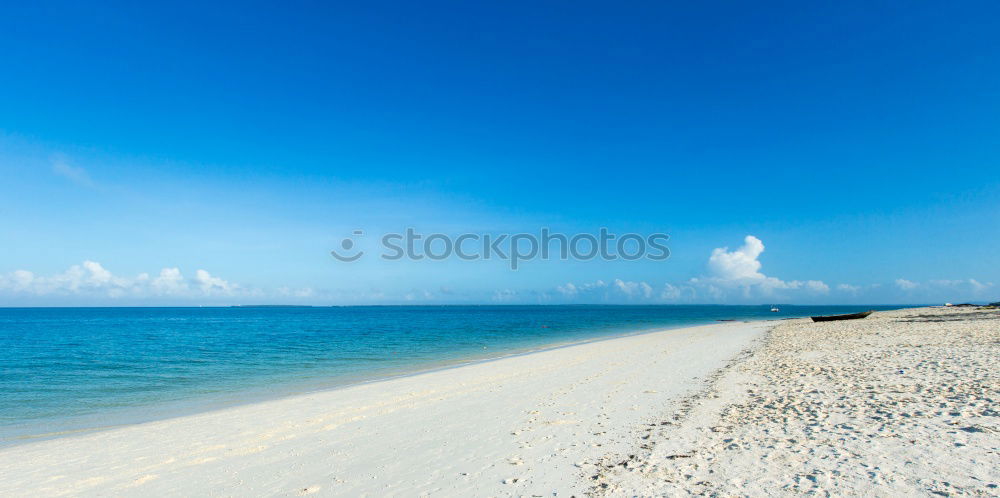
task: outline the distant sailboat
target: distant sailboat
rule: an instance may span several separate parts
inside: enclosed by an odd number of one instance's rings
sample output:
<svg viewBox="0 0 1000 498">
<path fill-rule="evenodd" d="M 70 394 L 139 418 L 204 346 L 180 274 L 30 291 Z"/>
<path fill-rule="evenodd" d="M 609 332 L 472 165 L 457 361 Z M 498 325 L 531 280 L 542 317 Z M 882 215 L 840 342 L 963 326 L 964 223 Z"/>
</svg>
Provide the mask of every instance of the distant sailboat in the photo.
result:
<svg viewBox="0 0 1000 498">
<path fill-rule="evenodd" d="M 772 306 L 770 310 L 772 312 L 779 312 L 780 310 L 777 306 L 773 305 Z"/>
</svg>

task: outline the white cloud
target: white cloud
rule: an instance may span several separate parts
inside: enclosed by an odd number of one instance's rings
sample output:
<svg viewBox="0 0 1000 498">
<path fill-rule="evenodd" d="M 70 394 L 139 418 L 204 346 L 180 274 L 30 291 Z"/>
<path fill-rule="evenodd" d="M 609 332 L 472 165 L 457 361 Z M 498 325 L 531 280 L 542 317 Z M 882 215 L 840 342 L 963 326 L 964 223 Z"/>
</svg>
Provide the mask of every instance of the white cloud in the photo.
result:
<svg viewBox="0 0 1000 498">
<path fill-rule="evenodd" d="M 317 293 L 313 288 L 307 287 L 297 289 L 293 289 L 288 287 L 282 286 L 284 287 L 279 287 L 276 291 L 277 295 L 284 297 L 296 297 L 303 298 L 312 297 Z"/>
<path fill-rule="evenodd" d="M 209 295 L 232 295 L 238 287 L 220 278 L 212 276 L 210 273 L 202 269 L 196 271 L 195 281 L 204 294 Z"/>
<path fill-rule="evenodd" d="M 160 271 L 159 276 L 151 281 L 151 285 L 155 293 L 165 295 L 179 295 L 187 293 L 190 290 L 188 284 L 178 268 L 165 268 Z"/>
<path fill-rule="evenodd" d="M 759 272 L 762 265 L 757 259 L 765 249 L 761 240 L 748 234 L 744 240 L 744 245 L 738 249 L 729 252 L 728 247 L 717 248 L 713 250 L 708 262 L 708 267 L 713 276 L 726 281 L 745 282 L 752 283 L 767 280 L 766 276 Z"/>
<path fill-rule="evenodd" d="M 753 235 L 746 235 L 743 246 L 730 251 L 728 247 L 717 248 L 712 251 L 707 264 L 708 276 L 690 279 L 689 285 L 694 286 L 715 300 L 724 300 L 734 291 L 745 299 L 775 296 L 776 291 L 805 290 L 815 294 L 825 294 L 829 292 L 829 286 L 820 280 L 794 281 L 785 281 L 778 278 L 765 275 L 761 270 L 762 264 L 758 259 L 765 249 L 763 242 Z"/>
<path fill-rule="evenodd" d="M 805 282 L 805 287 L 809 290 L 816 293 L 824 294 L 829 293 L 830 289 L 828 285 L 821 281 L 814 280 L 810 280 Z"/>
<path fill-rule="evenodd" d="M 982 283 L 976 280 L 977 279 L 971 279 L 959 280 L 930 280 L 929 285 L 942 288 L 961 289 L 966 289 L 974 293 L 980 293 L 992 287 L 993 283 Z"/>
<path fill-rule="evenodd" d="M 858 294 L 862 290 L 861 286 L 852 285 L 848 284 L 840 284 L 835 288 L 839 291 L 854 295 Z"/>
<path fill-rule="evenodd" d="M 602 280 L 598 280 L 594 282 L 577 285 L 571 282 L 565 284 L 557 287 L 556 290 L 565 297 L 575 297 L 582 294 L 591 294 L 598 290 L 604 289 L 608 288 L 608 284 Z"/>
<path fill-rule="evenodd" d="M 962 279 L 938 279 L 918 282 L 902 278 L 894 280 L 894 285 L 899 294 L 899 298 L 925 303 L 930 302 L 955 302 L 985 300 L 995 300 L 994 284 L 990 282 L 982 282 L 974 278 Z"/>
<path fill-rule="evenodd" d="M 983 283 L 971 278 L 969 279 L 943 280 L 931 280 L 926 285 L 926 287 L 939 289 L 944 291 L 977 297 L 984 295 L 987 291 L 993 287 L 993 283 Z"/>
<path fill-rule="evenodd" d="M 35 277 L 32 272 L 24 270 L 16 270 L 11 275 L 9 279 L 12 289 L 16 291 L 25 291 L 29 289 Z M 1 279 L 0 282 L 4 282 Z"/>
<path fill-rule="evenodd" d="M 630 298 L 639 297 L 648 299 L 652 297 L 653 291 L 652 287 L 647 282 L 639 282 L 623 281 L 619 279 L 615 279 L 614 286 L 619 292 Z"/>
<path fill-rule="evenodd" d="M 408 301 L 425 300 L 429 300 L 434 299 L 433 293 L 427 290 L 414 290 L 404 295 L 404 300 Z"/>
<path fill-rule="evenodd" d="M 660 295 L 660 299 L 667 301 L 672 301 L 680 299 L 683 293 L 682 288 L 671 284 L 670 283 L 666 283 Z"/>
<path fill-rule="evenodd" d="M 36 295 L 45 295 L 55 293 L 99 293 L 114 297 L 122 295 L 134 287 L 134 282 L 129 279 L 115 276 L 99 263 L 87 260 L 80 265 L 74 265 L 62 273 L 49 276 L 38 276 L 28 270 L 17 270 L 4 277 L 0 278 L 0 290 L 4 290 L 14 293 Z"/>
<path fill-rule="evenodd" d="M 518 297 L 516 291 L 509 289 L 504 289 L 495 291 L 492 297 L 492 301 L 500 303 L 504 303 L 513 301 Z"/>
<path fill-rule="evenodd" d="M 556 287 L 556 292 L 566 299 L 584 302 L 609 302 L 654 300 L 654 289 L 649 283 L 642 281 L 627 281 L 620 279 L 614 279 L 610 284 L 602 280 L 578 284 L 570 282 Z"/>
<path fill-rule="evenodd" d="M 78 185 L 85 187 L 94 187 L 94 183 L 85 169 L 71 165 L 65 157 L 58 156 L 51 159 L 53 173 L 57 175 L 65 178 Z"/>
<path fill-rule="evenodd" d="M 972 278 L 967 281 L 972 288 L 973 292 L 979 293 L 988 289 L 992 287 L 994 283 L 981 283 Z"/>
<path fill-rule="evenodd" d="M 556 292 L 568 300 L 591 301 L 712 302 L 784 297 L 793 299 L 796 293 L 807 296 L 825 295 L 831 291 L 830 286 L 820 280 L 786 281 L 766 275 L 761 271 L 762 265 L 759 259 L 765 248 L 761 240 L 749 234 L 741 247 L 731 250 L 727 247 L 716 248 L 711 252 L 707 264 L 707 275 L 691 279 L 683 283 L 666 283 L 658 293 L 646 281 L 626 281 L 615 278 L 610 285 L 601 280 L 583 284 L 567 283 L 556 287 Z"/>
<path fill-rule="evenodd" d="M 579 292 L 578 288 L 571 282 L 564 285 L 557 286 L 556 291 L 566 296 L 576 296 Z"/>
<path fill-rule="evenodd" d="M 141 273 L 134 277 L 126 277 L 115 275 L 97 262 L 88 260 L 79 265 L 73 265 L 64 272 L 49 276 L 38 276 L 28 270 L 17 270 L 0 278 L 0 292 L 17 295 L 42 296 L 80 296 L 122 298 L 143 298 L 161 296 L 190 298 L 212 296 L 243 296 L 254 295 L 256 291 L 248 290 L 215 276 L 204 270 L 197 270 L 193 279 L 186 278 L 178 268 L 163 268 L 154 279 L 146 273 Z"/>
</svg>

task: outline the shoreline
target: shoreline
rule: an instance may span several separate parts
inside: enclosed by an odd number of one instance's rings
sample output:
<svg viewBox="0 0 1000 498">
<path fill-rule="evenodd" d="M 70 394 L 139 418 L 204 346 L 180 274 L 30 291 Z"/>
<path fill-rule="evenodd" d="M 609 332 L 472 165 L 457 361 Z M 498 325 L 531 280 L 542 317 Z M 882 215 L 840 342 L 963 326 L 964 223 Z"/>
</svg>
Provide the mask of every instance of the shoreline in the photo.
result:
<svg viewBox="0 0 1000 498">
<path fill-rule="evenodd" d="M 622 446 L 629 434 L 682 396 L 701 389 L 702 381 L 752 344 L 771 323 L 757 322 L 715 324 L 664 330 L 603 339 L 386 380 L 101 431 L 15 445 L 0 449 L 0 462 L 8 471 L 0 482 L 0 494 L 17 496 L 37 493 L 188 494 L 238 493 L 292 495 L 319 489 L 335 494 L 352 494 L 427 491 L 446 495 L 536 493 L 546 488 L 582 491 L 581 467 L 610 448 Z"/>
<path fill-rule="evenodd" d="M 404 345 L 400 351 L 376 353 L 374 361 L 350 363 L 337 358 L 355 353 L 365 356 L 365 347 L 378 347 L 377 340 L 359 339 L 315 339 L 299 332 L 296 340 L 312 345 L 304 361 L 297 359 L 298 342 L 285 340 L 256 352 L 237 338 L 245 332 L 237 325 L 224 327 L 219 336 L 209 337 L 209 348 L 195 346 L 208 323 L 220 318 L 240 323 L 247 311 L 253 324 L 281 318 L 287 313 L 214 309 L 209 315 L 162 312 L 173 308 L 153 308 L 141 314 L 119 313 L 117 308 L 66 308 L 55 316 L 38 309 L 17 310 L 31 313 L 0 315 L 0 322 L 13 322 L 13 331 L 44 336 L 43 347 L 21 351 L 18 342 L 8 342 L 3 361 L 25 376 L 10 385 L 11 396 L 0 402 L 4 415 L 0 425 L 0 448 L 38 440 L 195 414 L 224 408 L 399 377 L 591 341 L 713 323 L 723 320 L 755 321 L 843 311 L 839 306 L 790 306 L 776 316 L 760 306 L 697 305 L 655 306 L 604 305 L 607 311 L 594 311 L 592 306 L 474 306 L 494 310 L 486 317 L 505 332 L 476 335 L 477 324 L 453 319 L 453 327 L 435 326 L 431 320 L 438 309 L 464 310 L 467 306 L 387 306 L 395 311 L 372 323 L 383 323 L 391 329 L 387 339 Z M 418 313 L 413 324 L 417 333 L 445 337 L 466 325 L 472 330 L 468 341 L 456 336 L 457 348 L 437 344 L 422 351 L 419 342 L 396 332 L 405 321 L 395 320 L 404 308 L 427 308 L 429 314 Z M 288 338 L 316 320 L 329 320 L 333 329 L 344 324 L 344 315 L 293 311 L 291 324 L 280 330 Z M 555 322 L 551 331 L 529 330 L 532 324 L 505 317 L 512 314 L 496 310 L 510 307 L 547 310 L 551 308 L 583 309 L 575 312 L 532 312 L 533 322 Z M 74 319 L 97 323 L 105 321 L 136 334 L 121 342 L 94 326 L 75 327 Z M 179 319 L 193 335 L 164 336 L 154 325 L 160 321 L 167 328 Z M 126 346 L 164 356 L 165 368 L 131 353 Z M 65 356 L 65 367 L 47 369 L 39 354 L 56 360 Z M 104 341 L 120 344 L 105 352 L 85 345 Z M 54 320 L 63 326 L 58 334 L 45 333 L 46 320 Z M 90 363 L 75 360 L 98 352 L 102 362 Z M 101 379 L 119 368 L 126 368 L 126 375 L 111 375 L 115 380 L 107 383 Z M 67 349 L 59 345 L 60 336 L 65 336 L 74 346 Z M 262 327 L 249 327 L 250 334 L 267 335 Z M 214 370 L 222 374 L 216 377 L 204 374 Z M 148 325 L 132 326 L 135 318 Z M 660 311 L 635 312 L 637 308 Z M 159 346 L 176 342 L 178 347 Z M 158 340 L 141 339 L 161 335 Z"/>
<path fill-rule="evenodd" d="M 38 441 L 45 441 L 80 434 L 86 434 L 200 414 L 259 403 L 338 390 L 495 361 L 570 347 L 634 336 L 726 323 L 759 323 L 778 322 L 794 318 L 769 318 L 718 320 L 710 322 L 661 327 L 621 332 L 587 339 L 555 342 L 524 350 L 516 349 L 492 357 L 451 359 L 417 365 L 412 369 L 403 368 L 400 372 L 367 377 L 363 375 L 356 377 L 340 376 L 283 383 L 278 391 L 272 391 L 261 386 L 253 386 L 240 391 L 197 395 L 192 397 L 148 404 L 122 407 L 110 412 L 92 413 L 57 419 L 33 421 L 17 424 L 8 424 L 10 428 L 35 426 L 43 424 L 66 425 L 63 429 L 45 432 L 18 433 L 0 438 L 0 450 Z M 89 425 L 85 421 L 110 417 L 114 422 L 97 426 Z M 142 416 L 136 412 L 151 410 L 156 414 Z"/>
</svg>

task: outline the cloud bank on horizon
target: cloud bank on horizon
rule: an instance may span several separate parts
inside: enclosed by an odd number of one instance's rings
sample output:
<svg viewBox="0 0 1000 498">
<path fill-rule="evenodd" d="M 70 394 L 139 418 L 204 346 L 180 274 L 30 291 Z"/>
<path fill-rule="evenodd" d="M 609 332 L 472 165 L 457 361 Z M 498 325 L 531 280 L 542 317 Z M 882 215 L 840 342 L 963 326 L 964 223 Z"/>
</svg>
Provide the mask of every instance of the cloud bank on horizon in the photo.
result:
<svg viewBox="0 0 1000 498">
<path fill-rule="evenodd" d="M 73 265 L 63 273 L 47 276 L 38 276 L 28 270 L 19 270 L 0 276 L 0 291 L 10 295 L 49 296 L 81 296 L 106 298 L 111 302 L 120 299 L 149 299 L 167 297 L 194 299 L 212 297 L 256 296 L 264 294 L 258 289 L 247 288 L 212 275 L 207 270 L 197 269 L 193 277 L 185 277 L 179 268 L 164 268 L 154 277 L 145 272 L 133 277 L 116 276 L 97 262 L 88 260 L 79 265 Z"/>
<path fill-rule="evenodd" d="M 0 296 L 38 299 L 42 303 L 60 298 L 86 298 L 90 303 L 114 304 L 123 302 L 155 304 L 162 301 L 212 304 L 229 303 L 297 302 L 315 304 L 367 303 L 371 304 L 436 302 L 553 303 L 655 303 L 671 304 L 774 302 L 811 302 L 821 297 L 830 302 L 846 299 L 863 299 L 872 289 L 894 288 L 899 303 L 928 303 L 944 300 L 958 301 L 992 299 L 993 283 L 984 283 L 974 279 L 936 280 L 916 282 L 899 277 L 891 285 L 839 283 L 832 287 L 821 280 L 785 280 L 763 273 L 760 258 L 765 249 L 763 242 L 753 235 L 747 235 L 739 248 L 720 247 L 713 249 L 707 261 L 705 275 L 677 283 L 652 284 L 646 281 L 628 281 L 617 278 L 580 283 L 568 282 L 550 289 L 498 289 L 489 294 L 464 293 L 442 286 L 438 291 L 414 289 L 397 296 L 378 290 L 355 292 L 339 290 L 317 291 L 310 287 L 265 289 L 234 283 L 198 268 L 189 278 L 177 267 L 163 268 L 154 276 L 144 272 L 130 278 L 116 275 L 97 262 L 88 260 L 59 274 L 40 276 L 26 270 L 17 270 L 0 277 Z"/>
</svg>

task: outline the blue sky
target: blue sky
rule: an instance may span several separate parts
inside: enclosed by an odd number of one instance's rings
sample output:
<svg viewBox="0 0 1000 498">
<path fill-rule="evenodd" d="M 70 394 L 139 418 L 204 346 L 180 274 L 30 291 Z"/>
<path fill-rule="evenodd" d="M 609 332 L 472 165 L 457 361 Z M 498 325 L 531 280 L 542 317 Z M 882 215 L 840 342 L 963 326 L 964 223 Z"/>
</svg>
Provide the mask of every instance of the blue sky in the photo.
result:
<svg viewBox="0 0 1000 498">
<path fill-rule="evenodd" d="M 436 2 L 164 4 L 54 3 L 5 6 L 0 21 L 0 176 L 0 305 L 139 305 L 281 303 L 328 304 L 528 302 L 917 303 L 1000 299 L 1000 122 L 1000 7 L 995 3 L 844 2 L 828 5 L 783 2 L 517 3 Z M 355 229 L 364 229 L 367 248 L 379 234 L 409 227 L 428 233 L 537 233 L 542 226 L 562 232 L 670 233 L 668 261 L 530 261 L 514 272 L 503 261 L 336 261 L 328 253 Z"/>
</svg>

